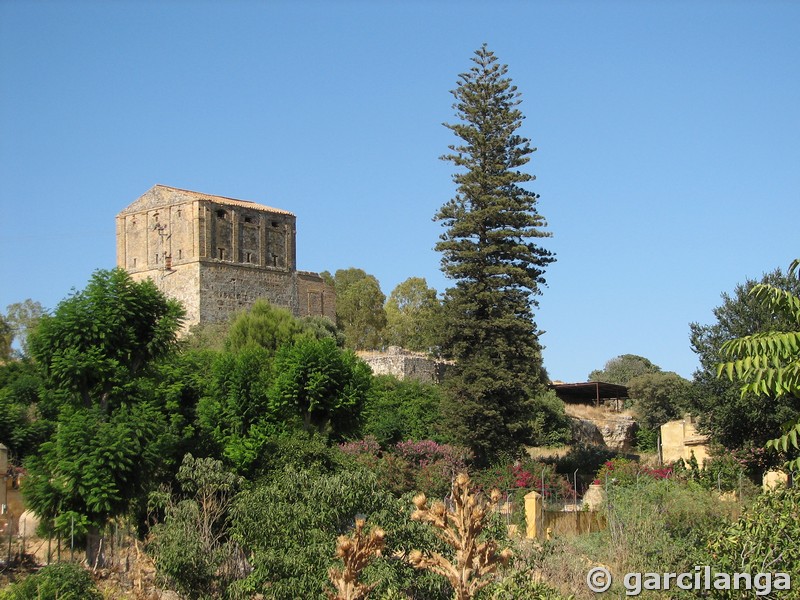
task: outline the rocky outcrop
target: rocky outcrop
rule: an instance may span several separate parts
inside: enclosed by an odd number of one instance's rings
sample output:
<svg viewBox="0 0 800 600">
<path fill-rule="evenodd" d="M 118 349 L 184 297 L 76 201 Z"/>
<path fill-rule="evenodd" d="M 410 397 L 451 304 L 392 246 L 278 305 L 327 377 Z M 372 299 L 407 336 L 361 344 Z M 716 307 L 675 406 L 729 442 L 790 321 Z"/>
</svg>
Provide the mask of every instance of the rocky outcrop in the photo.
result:
<svg viewBox="0 0 800 600">
<path fill-rule="evenodd" d="M 593 446 L 591 445 L 601 446 L 605 445 L 604 439 L 597 426 L 592 420 L 580 418 L 572 417 L 571 420 L 572 438 L 574 442 L 582 445 Z"/>
<path fill-rule="evenodd" d="M 638 426 L 632 417 L 626 416 L 611 417 L 602 419 L 572 418 L 572 430 L 573 438 L 576 442 L 588 445 L 604 446 L 614 451 L 621 452 L 629 452 L 635 443 L 635 433 Z"/>
<path fill-rule="evenodd" d="M 598 423 L 599 430 L 607 447 L 618 452 L 629 452 L 635 443 L 635 433 L 638 428 L 637 424 L 632 417 L 626 416 L 621 416 L 614 419 L 607 419 Z"/>
</svg>

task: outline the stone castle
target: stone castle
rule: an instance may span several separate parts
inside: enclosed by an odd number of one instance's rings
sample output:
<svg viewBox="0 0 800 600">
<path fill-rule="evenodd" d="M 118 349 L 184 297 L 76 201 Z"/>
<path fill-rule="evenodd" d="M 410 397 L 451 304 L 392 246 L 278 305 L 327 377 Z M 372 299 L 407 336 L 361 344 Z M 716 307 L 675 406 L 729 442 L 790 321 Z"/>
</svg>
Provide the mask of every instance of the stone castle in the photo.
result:
<svg viewBox="0 0 800 600">
<path fill-rule="evenodd" d="M 265 299 L 274 305 L 289 309 L 297 317 L 316 315 L 335 319 L 335 291 L 317 274 L 296 269 L 296 216 L 287 211 L 255 203 L 164 186 L 157 184 L 116 216 L 117 266 L 128 271 L 135 280 L 152 279 L 165 294 L 182 302 L 187 311 L 186 326 L 227 321 L 234 313 L 250 308 L 257 299 Z"/>
</svg>

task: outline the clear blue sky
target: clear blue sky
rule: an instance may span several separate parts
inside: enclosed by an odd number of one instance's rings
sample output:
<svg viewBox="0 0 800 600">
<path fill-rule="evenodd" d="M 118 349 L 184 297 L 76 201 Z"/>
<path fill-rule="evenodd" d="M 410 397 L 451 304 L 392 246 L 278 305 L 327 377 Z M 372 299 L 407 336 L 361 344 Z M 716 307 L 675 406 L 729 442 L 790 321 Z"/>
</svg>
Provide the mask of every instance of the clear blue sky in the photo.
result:
<svg viewBox="0 0 800 600">
<path fill-rule="evenodd" d="M 800 257 L 797 232 L 800 213 L 800 2 L 421 2 L 221 2 L 39 2 L 0 0 L 0 307 L 30 297 L 52 308 L 74 288 L 83 288 L 93 270 L 115 266 L 115 214 L 156 183 L 266 203 L 298 214 L 298 267 L 315 271 L 359 267 L 377 276 L 386 294 L 407 277 L 422 276 L 441 292 L 447 285 L 433 248 L 441 229 L 430 217 L 453 195 L 452 166 L 437 159 L 455 139 L 441 123 L 453 120 L 451 89 L 482 42 L 495 51 L 523 95 L 524 133 L 539 148 L 529 166 L 553 238 L 544 242 L 559 258 L 549 269 L 536 320 L 545 333 L 545 364 L 552 378 L 576 382 L 617 354 L 635 353 L 689 378 L 697 364 L 688 342 L 689 322 L 710 322 L 721 292 Z"/>
</svg>

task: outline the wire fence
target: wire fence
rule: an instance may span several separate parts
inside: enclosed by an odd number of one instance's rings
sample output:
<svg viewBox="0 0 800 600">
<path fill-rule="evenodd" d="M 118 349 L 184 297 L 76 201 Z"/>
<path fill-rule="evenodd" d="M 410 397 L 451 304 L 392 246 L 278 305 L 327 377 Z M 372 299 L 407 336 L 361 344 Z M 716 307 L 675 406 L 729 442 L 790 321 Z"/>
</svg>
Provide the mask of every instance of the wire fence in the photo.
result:
<svg viewBox="0 0 800 600">
<path fill-rule="evenodd" d="M 0 536 L 0 570 L 12 569 L 29 564 L 47 565 L 60 562 L 71 562 L 87 564 L 92 570 L 103 569 L 126 573 L 141 553 L 135 536 L 129 527 L 113 523 L 98 531 L 88 533 L 79 531 L 74 522 L 65 534 L 51 534 L 41 538 L 37 533 L 38 521 L 24 514 L 20 519 L 8 514 Z"/>
</svg>

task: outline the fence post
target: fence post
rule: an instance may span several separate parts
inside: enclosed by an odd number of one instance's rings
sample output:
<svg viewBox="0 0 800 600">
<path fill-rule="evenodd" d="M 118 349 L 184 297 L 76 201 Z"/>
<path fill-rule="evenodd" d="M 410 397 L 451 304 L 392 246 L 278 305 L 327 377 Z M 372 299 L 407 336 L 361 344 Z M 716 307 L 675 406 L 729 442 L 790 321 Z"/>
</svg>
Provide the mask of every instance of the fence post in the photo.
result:
<svg viewBox="0 0 800 600">
<path fill-rule="evenodd" d="M 526 537 L 530 539 L 535 539 L 540 537 L 543 532 L 544 524 L 543 497 L 534 490 L 524 496 L 526 521 Z"/>
<path fill-rule="evenodd" d="M 7 566 L 10 566 L 11 560 L 12 537 L 13 521 L 13 514 L 10 512 L 8 512 L 8 523 L 7 527 L 8 531 L 8 549 Z"/>
<path fill-rule="evenodd" d="M 574 484 L 573 496 L 574 498 L 574 509 L 577 513 L 577 473 L 579 469 L 575 469 L 573 480 Z"/>
<path fill-rule="evenodd" d="M 743 473 L 739 472 L 738 477 L 738 499 L 740 504 L 742 504 L 743 500 L 742 495 L 743 491 L 742 486 L 742 474 Z"/>
<path fill-rule="evenodd" d="M 543 468 L 542 470 L 540 483 L 541 481 L 541 494 L 544 499 L 545 491 L 545 469 Z"/>
</svg>

